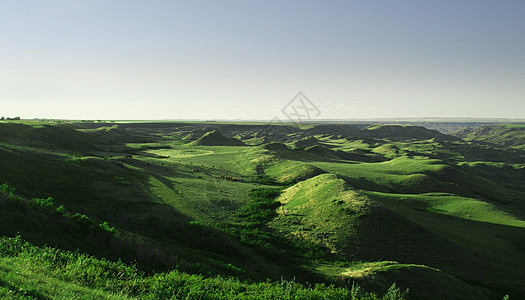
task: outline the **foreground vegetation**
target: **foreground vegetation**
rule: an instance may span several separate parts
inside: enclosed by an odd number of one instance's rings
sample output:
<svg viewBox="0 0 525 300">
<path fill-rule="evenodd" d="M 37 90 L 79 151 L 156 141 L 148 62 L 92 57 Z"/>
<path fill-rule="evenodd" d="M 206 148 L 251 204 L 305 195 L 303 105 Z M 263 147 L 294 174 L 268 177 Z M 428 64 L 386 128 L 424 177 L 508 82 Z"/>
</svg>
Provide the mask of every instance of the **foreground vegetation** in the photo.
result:
<svg viewBox="0 0 525 300">
<path fill-rule="evenodd" d="M 351 289 L 322 284 L 306 285 L 295 282 L 295 278 L 287 280 L 283 278 L 277 282 L 270 281 L 257 283 L 243 282 L 233 277 L 192 275 L 176 270 L 165 272 L 146 272 L 137 268 L 135 264 L 126 264 L 120 260 L 114 261 L 96 257 L 77 251 L 69 251 L 51 247 L 37 247 L 25 241 L 19 235 L 15 237 L 0 237 L 0 296 L 7 299 L 30 298 L 72 298 L 91 299 L 98 298 L 121 299 L 135 298 L 168 299 L 172 298 L 195 299 L 403 299 L 409 290 L 403 292 L 393 284 L 381 298 L 374 293 L 366 292 L 358 285 L 353 285 Z M 69 234 L 81 234 L 83 240 L 90 237 L 99 243 L 118 235 L 117 230 L 106 222 L 98 224 L 85 215 L 66 213 L 64 206 L 55 207 L 52 197 L 28 199 L 15 195 L 15 189 L 4 183 L 0 187 L 0 208 L 11 213 L 23 212 L 38 221 L 38 217 L 59 222 L 66 227 Z M 246 226 L 225 223 L 221 225 L 231 230 L 239 228 L 234 234 L 250 244 L 261 245 L 267 250 L 278 250 L 270 245 L 271 237 L 261 231 L 262 222 L 270 217 L 272 213 L 271 208 L 276 204 L 272 199 L 278 194 L 276 190 L 261 189 L 250 192 L 253 199 L 238 214 L 246 222 Z"/>
<path fill-rule="evenodd" d="M 100 259 L 84 254 L 47 247 L 36 247 L 24 241 L 18 236 L 14 238 L 0 238 L 0 296 L 4 298 L 76 298 L 91 299 L 98 298 L 121 299 L 136 298 L 169 299 L 173 298 L 180 299 L 403 299 L 407 291 L 402 291 L 393 284 L 382 298 L 375 294 L 365 292 L 356 284 L 350 289 L 318 284 L 307 286 L 297 283 L 293 280 L 282 279 L 278 282 L 250 283 L 241 282 L 237 279 L 218 276 L 213 278 L 183 273 L 175 270 L 170 272 L 147 275 L 132 265 Z"/>
</svg>

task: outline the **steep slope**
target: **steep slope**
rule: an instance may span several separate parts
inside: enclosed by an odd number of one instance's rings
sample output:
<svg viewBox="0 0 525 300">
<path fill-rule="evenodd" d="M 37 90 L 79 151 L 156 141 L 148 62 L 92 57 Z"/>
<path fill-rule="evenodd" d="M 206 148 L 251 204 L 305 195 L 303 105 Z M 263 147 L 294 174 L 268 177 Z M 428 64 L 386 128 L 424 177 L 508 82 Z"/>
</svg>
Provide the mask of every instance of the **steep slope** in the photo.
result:
<svg viewBox="0 0 525 300">
<path fill-rule="evenodd" d="M 459 258 L 462 254 L 436 235 L 393 211 L 384 207 L 358 191 L 350 189 L 343 180 L 332 174 L 323 174 L 298 183 L 285 190 L 277 200 L 283 205 L 278 210 L 279 215 L 270 223 L 271 227 L 292 238 L 298 238 L 322 245 L 330 249 L 334 255 L 345 257 L 352 260 L 395 260 L 407 264 L 425 264 L 431 266 L 439 261 L 435 257 L 439 255 L 446 255 L 452 258 Z M 425 290 L 413 284 L 412 275 L 429 281 L 439 279 L 445 291 L 455 289 L 468 291 L 469 299 L 480 299 L 480 292 L 475 288 L 438 270 L 422 266 L 396 264 L 395 269 L 387 266 L 376 268 L 374 272 L 366 273 L 367 266 L 354 267 L 350 273 L 343 270 L 341 274 L 353 278 L 365 277 L 369 280 L 379 273 L 386 277 L 391 272 L 412 274 L 396 276 L 396 280 L 400 285 L 416 289 L 421 297 L 436 297 L 433 291 Z"/>
<path fill-rule="evenodd" d="M 283 210 L 289 209 L 290 215 L 282 214 L 276 223 L 278 228 L 287 232 L 291 236 L 299 236 L 325 245 L 337 253 L 342 253 L 352 259 L 363 259 L 367 260 L 386 259 L 409 263 L 422 264 L 437 268 L 455 276 L 502 291 L 513 291 L 518 294 L 523 292 L 517 279 L 519 275 L 513 265 L 525 265 L 525 255 L 522 250 L 525 246 L 525 221 L 517 215 L 509 214 L 509 207 L 476 199 L 441 193 L 415 194 L 397 194 L 403 185 L 415 192 L 416 190 L 440 187 L 440 183 L 431 176 L 412 174 L 417 169 L 446 174 L 448 169 L 443 165 L 422 161 L 411 166 L 405 160 L 402 167 L 382 173 L 372 165 L 381 166 L 385 163 L 367 164 L 367 168 L 360 169 L 358 164 L 349 166 L 347 174 L 356 178 L 343 177 L 345 181 L 327 173 L 299 183 L 287 190 L 279 200 L 284 203 Z M 382 189 L 397 181 L 387 193 L 349 190 L 344 181 L 357 184 L 368 189 Z M 473 189 L 481 183 L 471 182 L 467 188 Z M 476 272 L 477 269 L 490 270 L 490 272 Z M 329 164 L 321 164 L 329 171 Z M 396 160 L 394 166 L 403 160 Z"/>
<path fill-rule="evenodd" d="M 502 145 L 505 146 L 511 146 L 525 149 L 525 126 L 509 125 L 492 125 L 488 126 L 483 126 L 475 128 L 469 128 L 457 131 L 454 134 L 459 137 L 463 138 L 470 141 L 479 141 Z"/>
<path fill-rule="evenodd" d="M 121 262 L 113 262 L 87 255 L 48 247 L 37 247 L 18 238 L 0 237 L 0 298 L 5 299 L 240 299 L 332 299 L 336 300 L 365 297 L 370 300 L 388 299 L 402 300 L 402 292 L 393 285 L 383 297 L 373 293 L 368 293 L 358 286 L 354 286 L 351 290 L 346 288 L 322 285 L 303 285 L 291 280 L 282 279 L 276 282 L 253 282 L 247 283 L 231 277 L 194 275 L 176 270 L 146 274 L 135 267 Z"/>
<path fill-rule="evenodd" d="M 95 143 L 95 139 L 87 134 L 79 131 L 68 125 L 29 125 L 14 123 L 0 123 L 0 142 L 20 146 L 24 146 L 47 149 L 62 150 L 71 150 L 75 151 L 93 149 Z"/>
<path fill-rule="evenodd" d="M 310 137 L 294 142 L 294 147 L 297 148 L 305 148 L 320 144 L 319 143 L 319 142 L 315 137 L 311 136 Z"/>
<path fill-rule="evenodd" d="M 219 132 L 215 130 L 208 132 L 194 142 L 191 144 L 193 145 L 208 146 L 245 146 L 245 143 L 237 139 L 233 138 L 229 138 L 225 136 Z"/>
</svg>

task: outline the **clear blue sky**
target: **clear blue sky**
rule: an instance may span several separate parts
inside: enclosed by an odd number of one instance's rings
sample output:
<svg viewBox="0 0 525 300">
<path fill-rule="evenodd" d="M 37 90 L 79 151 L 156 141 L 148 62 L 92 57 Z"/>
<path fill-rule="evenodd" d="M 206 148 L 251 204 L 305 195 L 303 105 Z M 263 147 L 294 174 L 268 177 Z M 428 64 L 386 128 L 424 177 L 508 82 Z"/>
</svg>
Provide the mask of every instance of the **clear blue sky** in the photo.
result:
<svg viewBox="0 0 525 300">
<path fill-rule="evenodd" d="M 0 115 L 9 116 L 90 119 L 269 119 L 281 115 L 280 109 L 299 91 L 303 91 L 321 110 L 320 118 L 469 117 L 494 117 L 525 118 L 525 0 L 390 1 L 228 1 L 32 0 L 16 1 L 0 0 Z"/>
</svg>

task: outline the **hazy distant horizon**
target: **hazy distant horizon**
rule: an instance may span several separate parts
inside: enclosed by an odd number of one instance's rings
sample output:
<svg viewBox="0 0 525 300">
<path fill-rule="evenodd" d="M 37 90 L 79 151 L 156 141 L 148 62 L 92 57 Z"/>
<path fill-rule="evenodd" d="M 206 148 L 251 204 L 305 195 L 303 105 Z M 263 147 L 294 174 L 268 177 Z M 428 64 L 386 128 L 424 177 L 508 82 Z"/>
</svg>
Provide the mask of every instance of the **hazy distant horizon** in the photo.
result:
<svg viewBox="0 0 525 300">
<path fill-rule="evenodd" d="M 300 124 L 313 123 L 331 123 L 368 122 L 412 122 L 416 123 L 418 122 L 455 123 L 468 122 L 477 123 L 525 123 L 525 118 L 477 118 L 465 117 L 461 118 L 451 117 L 414 117 L 412 118 L 367 118 L 333 119 L 313 119 L 300 121 Z M 99 119 L 81 118 L 77 119 L 57 118 L 25 118 L 21 117 L 21 120 L 48 121 L 58 120 L 59 121 L 69 121 L 74 122 L 79 121 L 101 121 L 108 122 L 112 121 L 119 122 L 194 122 L 216 122 L 220 123 L 237 122 L 243 122 L 248 123 L 252 122 L 257 123 L 269 123 L 298 124 L 297 121 L 277 118 L 269 119 L 194 119 L 190 118 L 164 119 Z"/>
<path fill-rule="evenodd" d="M 26 1 L 5 1 L 0 4 L 0 115 L 33 118 L 145 120 L 158 119 L 263 119 L 282 118 L 281 110 L 300 90 L 318 107 L 321 119 L 351 119 L 412 118 L 431 115 L 455 118 L 525 118 L 525 1 L 441 1 L 437 2 L 391 1 L 232 1 L 101 1 L 30 0 Z"/>
</svg>

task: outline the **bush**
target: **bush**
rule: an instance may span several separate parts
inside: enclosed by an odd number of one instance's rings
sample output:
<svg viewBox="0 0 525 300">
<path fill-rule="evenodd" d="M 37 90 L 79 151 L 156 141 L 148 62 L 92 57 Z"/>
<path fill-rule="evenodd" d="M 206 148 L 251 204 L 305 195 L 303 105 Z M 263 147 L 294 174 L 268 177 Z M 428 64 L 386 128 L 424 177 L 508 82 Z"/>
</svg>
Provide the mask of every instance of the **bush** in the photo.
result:
<svg viewBox="0 0 525 300">
<path fill-rule="evenodd" d="M 51 197 L 49 197 L 45 199 L 43 198 L 33 198 L 31 202 L 37 206 L 39 206 L 45 209 L 51 210 L 52 208 L 53 210 L 53 200 L 55 200 Z"/>
<path fill-rule="evenodd" d="M 6 183 L 4 183 L 0 185 L 0 199 L 8 199 L 14 197 L 14 195 L 15 189 L 11 187 Z"/>
<path fill-rule="evenodd" d="M 256 250 L 263 252 L 277 260 L 283 261 L 290 261 L 284 257 L 301 257 L 311 259 L 325 259 L 330 256 L 329 252 L 324 246 L 317 244 L 298 238 L 287 239 L 274 232 L 265 225 L 265 222 L 271 219 L 276 214 L 275 210 L 280 204 L 275 199 L 280 193 L 280 189 L 262 188 L 258 188 L 249 191 L 250 201 L 243 206 L 236 215 L 237 222 L 222 223 L 216 224 L 217 228 L 237 238 L 243 243 L 257 247 Z"/>
<path fill-rule="evenodd" d="M 65 209 L 63 205 L 60 205 L 56 210 L 59 214 L 64 215 L 65 211 Z"/>
<path fill-rule="evenodd" d="M 261 223 L 264 221 L 269 219 L 274 214 L 274 210 L 280 205 L 274 199 L 280 194 L 279 190 L 262 188 L 260 189 L 254 189 L 250 191 L 249 195 L 251 199 L 247 204 L 240 209 L 237 215 L 238 217 L 242 218 L 242 221 L 256 222 Z"/>
<path fill-rule="evenodd" d="M 21 253 L 31 246 L 30 244 L 22 240 L 21 236 L 17 236 L 13 238 L 3 237 L 0 238 L 0 256 L 15 256 Z"/>
<path fill-rule="evenodd" d="M 86 233 L 90 231 L 90 229 L 94 227 L 95 225 L 92 219 L 91 219 L 85 215 L 78 213 L 74 214 L 70 218 L 73 224 L 76 228 L 76 230 L 80 231 L 82 233 Z"/>
<path fill-rule="evenodd" d="M 115 227 L 111 227 L 108 222 L 104 222 L 100 224 L 99 223 L 99 227 L 103 230 L 111 234 L 117 233 L 115 232 L 117 231 Z"/>
<path fill-rule="evenodd" d="M 401 300 L 405 299 L 406 295 L 407 295 L 409 291 L 407 288 L 405 291 L 401 291 L 401 289 L 396 286 L 396 283 L 393 283 L 382 298 L 384 300 Z"/>
</svg>

